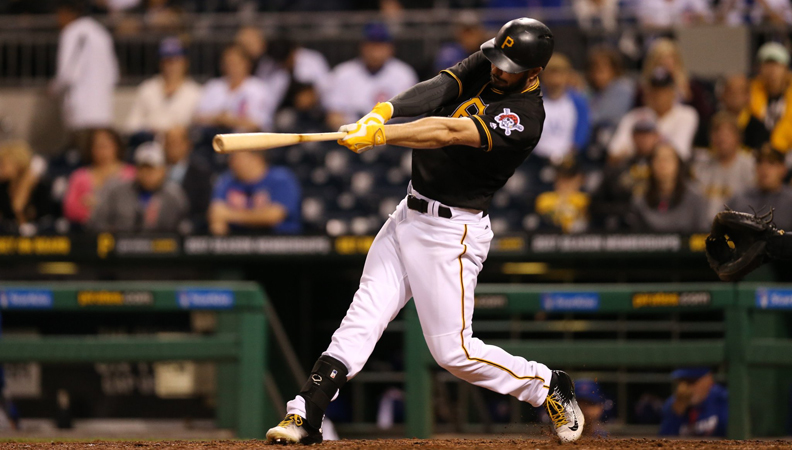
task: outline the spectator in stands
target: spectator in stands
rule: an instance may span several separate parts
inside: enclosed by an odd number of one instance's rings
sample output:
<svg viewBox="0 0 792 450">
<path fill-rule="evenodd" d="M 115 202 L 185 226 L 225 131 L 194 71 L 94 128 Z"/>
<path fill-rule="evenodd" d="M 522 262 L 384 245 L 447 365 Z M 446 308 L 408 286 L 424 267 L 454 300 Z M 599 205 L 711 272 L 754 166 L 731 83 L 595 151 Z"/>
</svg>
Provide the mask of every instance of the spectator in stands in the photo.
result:
<svg viewBox="0 0 792 450">
<path fill-rule="evenodd" d="M 444 44 L 437 53 L 434 62 L 434 72 L 438 72 L 454 65 L 465 58 L 479 50 L 480 46 L 487 38 L 486 31 L 476 15 L 472 13 L 461 12 L 457 20 L 455 32 L 455 41 L 453 42 Z"/>
<path fill-rule="evenodd" d="M 194 117 L 198 124 L 213 129 L 208 134 L 212 135 L 217 130 L 232 130 L 236 132 L 252 132 L 270 129 L 276 106 L 271 92 L 263 82 L 251 75 L 251 61 L 243 48 L 237 45 L 230 45 L 223 51 L 221 71 L 224 77 L 213 79 L 206 83 Z"/>
<path fill-rule="evenodd" d="M 711 148 L 693 167 L 695 177 L 700 185 L 701 190 L 708 202 L 708 217 L 713 218 L 733 196 L 738 195 L 755 185 L 755 167 L 754 158 L 742 148 L 738 119 L 727 112 L 721 111 L 713 117 L 711 128 Z"/>
<path fill-rule="evenodd" d="M 135 151 L 134 159 L 136 166 L 135 180 L 112 181 L 102 193 L 88 223 L 88 228 L 97 232 L 177 232 L 189 209 L 187 198 L 179 185 L 168 181 L 165 153 L 160 144 L 153 141 L 141 144 Z"/>
<path fill-rule="evenodd" d="M 261 59 L 254 74 L 264 81 L 273 94 L 275 103 L 280 106 L 282 105 L 293 106 L 298 84 L 312 86 L 315 91 L 319 92 L 327 81 L 330 71 L 327 61 L 320 52 L 302 47 L 293 41 L 285 40 L 278 40 L 270 43 L 267 49 L 267 53 Z"/>
<path fill-rule="evenodd" d="M 553 190 L 539 195 L 536 200 L 535 211 L 540 216 L 547 227 L 560 230 L 564 233 L 578 233 L 586 231 L 588 224 L 588 218 L 589 196 L 581 190 L 583 182 L 583 176 L 578 165 L 573 157 L 569 157 L 556 167 L 556 177 Z"/>
<path fill-rule="evenodd" d="M 664 67 L 657 67 L 650 76 L 645 91 L 646 106 L 633 109 L 621 120 L 609 145 L 608 150 L 609 157 L 616 159 L 628 158 L 634 154 L 634 147 L 631 135 L 635 123 L 642 120 L 655 120 L 661 136 L 672 144 L 684 161 L 690 157 L 693 140 L 698 124 L 698 113 L 691 107 L 677 102 L 677 93 L 673 77 Z"/>
<path fill-rule="evenodd" d="M 771 208 L 775 209 L 774 214 L 775 222 L 779 228 L 786 230 L 792 228 L 792 189 L 784 184 L 784 180 L 787 174 L 787 168 L 784 162 L 784 155 L 767 144 L 756 154 L 756 187 L 747 190 L 729 201 L 728 206 L 735 210 L 749 213 L 758 212 L 766 212 Z"/>
<path fill-rule="evenodd" d="M 662 67 L 672 75 L 677 90 L 678 100 L 682 103 L 693 107 L 698 114 L 699 120 L 694 143 L 699 146 L 708 146 L 708 132 L 707 128 L 715 109 L 715 100 L 709 88 L 701 81 L 691 76 L 687 71 L 678 45 L 672 40 L 665 38 L 661 38 L 654 41 L 649 49 L 643 65 L 642 73 L 643 85 L 648 85 L 656 68 Z"/>
<path fill-rule="evenodd" d="M 739 25 L 744 23 L 759 24 L 763 24 L 767 23 L 775 25 L 779 25 L 792 24 L 792 6 L 788 0 L 728 0 L 720 2 L 718 14 L 722 21 L 730 25 Z"/>
<path fill-rule="evenodd" d="M 743 144 L 748 147 L 754 149 L 759 149 L 767 137 L 764 124 L 751 114 L 750 103 L 750 84 L 748 79 L 745 75 L 739 74 L 726 77 L 718 86 L 720 109 L 736 117 L 743 137 Z"/>
<path fill-rule="evenodd" d="M 541 84 L 544 96 L 544 107 L 546 114 L 542 135 L 534 150 L 533 154 L 547 159 L 556 165 L 570 155 L 575 156 L 577 152 L 585 149 L 588 142 L 590 126 L 589 109 L 585 98 L 579 93 L 570 88 L 570 80 L 573 70 L 569 59 L 563 54 L 556 52 L 551 58 L 541 75 Z"/>
<path fill-rule="evenodd" d="M 675 393 L 666 401 L 663 411 L 663 419 L 660 429 L 660 436 L 716 436 L 725 437 L 728 423 L 728 394 L 726 388 L 716 383 L 712 374 L 708 368 L 691 367 L 679 369 L 672 373 L 672 377 L 676 382 Z"/>
<path fill-rule="evenodd" d="M 688 25 L 711 21 L 712 15 L 708 0 L 641 0 L 634 2 L 635 13 L 641 27 L 646 29 L 665 30 L 680 25 Z"/>
<path fill-rule="evenodd" d="M 168 167 L 167 180 L 181 186 L 187 198 L 189 205 L 189 219 L 194 231 L 205 231 L 206 225 L 206 215 L 211 200 L 213 175 L 211 169 L 199 159 L 191 157 L 193 147 L 187 127 L 176 127 L 167 131 L 164 135 L 164 147 L 166 163 Z"/>
<path fill-rule="evenodd" d="M 96 205 L 96 201 L 107 182 L 113 180 L 129 180 L 134 178 L 135 168 L 122 162 L 122 154 L 124 146 L 118 133 L 112 129 L 106 128 L 100 128 L 93 131 L 90 135 L 89 144 L 89 166 L 77 170 L 71 174 L 63 204 L 63 212 L 65 217 L 74 224 L 82 225 L 86 223 Z"/>
<path fill-rule="evenodd" d="M 269 167 L 262 152 L 238 152 L 230 155 L 229 162 L 230 170 L 219 177 L 215 185 L 208 216 L 210 230 L 213 235 L 226 235 L 233 232 L 271 231 L 278 234 L 296 234 L 302 230 L 300 215 L 301 195 L 299 182 L 291 171 L 284 167 Z"/>
<path fill-rule="evenodd" d="M 627 221 L 634 230 L 667 233 L 694 233 L 706 229 L 710 224 L 706 213 L 707 207 L 705 199 L 693 189 L 688 179 L 685 165 L 678 153 L 670 144 L 662 142 L 655 147 L 651 157 L 651 172 L 646 192 L 642 194 L 637 193 L 633 198 Z"/>
<path fill-rule="evenodd" d="M 576 15 L 579 26 L 583 29 L 589 31 L 604 31 L 610 33 L 617 31 L 619 11 L 619 0 L 573 0 L 573 8 Z"/>
<path fill-rule="evenodd" d="M 178 38 L 166 38 L 161 43 L 159 48 L 160 66 L 160 74 L 143 82 L 139 87 L 129 116 L 126 123 L 126 128 L 129 133 L 156 133 L 163 132 L 177 126 L 190 126 L 197 104 L 201 97 L 201 86 L 188 76 L 188 63 L 185 50 Z"/>
<path fill-rule="evenodd" d="M 636 195 L 642 195 L 646 192 L 651 171 L 650 167 L 652 153 L 661 140 L 656 123 L 652 120 L 643 120 L 635 123 L 632 130 L 632 138 L 635 151 L 634 155 L 628 159 L 615 161 L 604 168 L 602 182 L 593 194 L 590 210 L 594 227 L 602 228 L 608 231 L 616 231 L 626 226 L 625 219 L 625 211 L 629 211 L 632 197 Z"/>
<path fill-rule="evenodd" d="M 101 24 L 92 18 L 83 16 L 85 5 L 81 0 L 61 0 L 57 10 L 57 20 L 61 31 L 58 44 L 56 76 L 49 90 L 54 94 L 63 96 L 63 119 L 67 129 L 72 133 L 73 143 L 84 150 L 91 128 L 109 127 L 113 121 L 113 101 L 114 89 L 119 77 L 119 72 L 111 35 Z"/>
<path fill-rule="evenodd" d="M 275 129 L 279 132 L 289 132 L 296 133 L 319 132 L 326 131 L 326 113 L 322 107 L 320 101 L 320 97 L 315 87 L 309 84 L 293 83 L 290 88 L 292 100 L 288 104 L 282 106 L 276 114 L 275 125 Z"/>
<path fill-rule="evenodd" d="M 595 380 L 589 379 L 579 379 L 575 381 L 575 394 L 584 417 L 586 426 L 584 431 L 587 435 L 605 438 L 608 437 L 608 432 L 601 426 L 604 419 L 606 404 L 606 399 L 600 388 L 599 384 Z"/>
<path fill-rule="evenodd" d="M 590 119 L 592 130 L 592 143 L 601 148 L 606 148 L 608 142 L 611 138 L 622 117 L 629 112 L 633 105 L 635 94 L 635 84 L 628 78 L 624 76 L 623 63 L 621 56 L 616 50 L 608 47 L 593 47 L 588 54 L 587 77 L 590 89 L 589 103 Z"/>
<path fill-rule="evenodd" d="M 33 154 L 28 144 L 23 141 L 8 141 L 0 144 L 0 230 L 5 233 L 21 233 L 26 235 L 33 234 L 40 229 L 52 226 L 56 217 L 58 210 L 51 196 L 52 186 L 48 179 L 41 176 L 37 169 L 33 167 L 41 157 Z"/>
<path fill-rule="evenodd" d="M 365 41 L 361 44 L 359 57 L 341 64 L 334 68 L 324 89 L 322 103 L 328 113 L 328 126 L 334 130 L 344 124 L 353 122 L 366 113 L 378 102 L 384 102 L 411 86 L 417 83 L 417 76 L 412 67 L 394 57 L 394 47 L 390 33 L 385 25 L 378 23 L 371 23 L 365 27 Z"/>
<path fill-rule="evenodd" d="M 779 43 L 769 42 L 760 47 L 757 58 L 759 65 L 758 76 L 751 82 L 750 93 L 750 104 L 751 114 L 764 124 L 763 137 L 755 139 L 762 143 L 770 141 L 775 149 L 785 152 L 792 148 L 792 84 L 790 80 L 789 69 L 790 55 L 787 49 Z"/>
</svg>

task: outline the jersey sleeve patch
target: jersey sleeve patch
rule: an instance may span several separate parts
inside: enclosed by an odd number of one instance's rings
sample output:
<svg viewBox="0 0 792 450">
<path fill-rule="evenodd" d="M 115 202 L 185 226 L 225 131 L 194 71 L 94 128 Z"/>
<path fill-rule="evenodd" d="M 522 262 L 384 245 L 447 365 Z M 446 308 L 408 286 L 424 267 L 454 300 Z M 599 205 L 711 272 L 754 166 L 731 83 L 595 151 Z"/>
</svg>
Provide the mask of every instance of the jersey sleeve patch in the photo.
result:
<svg viewBox="0 0 792 450">
<path fill-rule="evenodd" d="M 524 126 L 520 124 L 520 120 L 519 116 L 515 113 L 511 112 L 510 108 L 504 108 L 502 113 L 495 116 L 494 119 L 497 123 L 499 128 L 503 129 L 506 136 L 510 136 L 514 132 L 521 132 L 524 130 Z"/>
</svg>

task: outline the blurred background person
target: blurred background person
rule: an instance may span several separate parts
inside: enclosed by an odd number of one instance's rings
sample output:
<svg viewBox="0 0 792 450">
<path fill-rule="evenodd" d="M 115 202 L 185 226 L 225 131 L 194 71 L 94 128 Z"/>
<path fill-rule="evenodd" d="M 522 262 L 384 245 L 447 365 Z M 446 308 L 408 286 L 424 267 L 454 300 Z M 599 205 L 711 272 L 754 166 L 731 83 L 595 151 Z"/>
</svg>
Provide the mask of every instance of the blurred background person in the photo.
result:
<svg viewBox="0 0 792 450">
<path fill-rule="evenodd" d="M 60 0 L 56 12 L 57 23 L 61 30 L 58 43 L 56 76 L 51 85 L 51 92 L 63 97 L 63 119 L 67 129 L 72 133 L 72 143 L 84 150 L 90 129 L 110 126 L 113 122 L 113 108 L 114 90 L 119 78 L 119 71 L 111 34 L 99 22 L 90 17 L 84 16 L 86 9 L 85 2 L 80 0 Z"/>
<path fill-rule="evenodd" d="M 689 74 L 684 63 L 680 49 L 675 41 L 665 38 L 661 38 L 653 41 L 643 62 L 642 75 L 642 81 L 644 86 L 651 84 L 651 80 L 655 70 L 660 66 L 672 75 L 677 92 L 678 100 L 682 103 L 693 107 L 698 114 L 699 121 L 694 140 L 694 145 L 703 146 L 708 146 L 708 126 L 715 109 L 715 100 L 710 88 L 703 82 Z"/>
<path fill-rule="evenodd" d="M 743 137 L 743 142 L 745 146 L 753 149 L 759 149 L 767 139 L 764 124 L 757 119 L 751 112 L 750 103 L 750 83 L 747 77 L 742 74 L 734 74 L 726 77 L 720 82 L 718 88 L 719 110 L 730 114 L 737 118 L 739 127 Z"/>
<path fill-rule="evenodd" d="M 472 13 L 466 13 L 464 12 L 459 14 L 459 18 L 457 19 L 454 33 L 455 41 L 448 43 L 442 45 L 436 55 L 433 68 L 435 73 L 450 67 L 479 50 L 481 44 L 487 39 L 488 35 L 486 31 L 476 15 Z"/>
<path fill-rule="evenodd" d="M 556 167 L 556 175 L 553 190 L 540 194 L 537 198 L 535 204 L 535 211 L 542 219 L 546 228 L 559 230 L 566 234 L 583 232 L 587 230 L 588 224 L 588 209 L 590 201 L 588 194 L 582 192 L 583 175 L 573 157 L 569 157 Z"/>
<path fill-rule="evenodd" d="M 555 52 L 540 76 L 544 107 L 546 115 L 541 137 L 532 154 L 548 160 L 554 164 L 558 164 L 567 156 L 575 157 L 578 152 L 586 148 L 589 139 L 590 121 L 588 104 L 583 96 L 571 88 L 571 79 L 573 70 L 569 59 L 563 54 Z"/>
<path fill-rule="evenodd" d="M 666 402 L 663 409 L 663 418 L 659 434 L 663 436 L 704 436 L 725 437 L 728 423 L 728 391 L 722 386 L 715 383 L 713 375 L 708 368 L 691 367 L 678 369 L 672 373 L 672 378 L 676 383 L 675 393 Z"/>
<path fill-rule="evenodd" d="M 758 144 L 762 144 L 769 141 L 777 149 L 785 152 L 792 147 L 792 84 L 790 80 L 789 68 L 790 56 L 789 52 L 781 43 L 770 42 L 761 46 L 757 54 L 757 61 L 759 65 L 757 77 L 751 82 L 750 91 L 750 102 L 751 114 L 764 124 L 764 129 L 759 131 L 760 136 L 755 138 Z"/>
<path fill-rule="evenodd" d="M 573 0 L 572 6 L 576 16 L 578 24 L 582 29 L 590 31 L 604 31 L 608 33 L 612 33 L 616 31 L 618 25 L 619 13 L 619 0 Z"/>
<path fill-rule="evenodd" d="M 102 128 L 91 131 L 88 145 L 89 151 L 88 166 L 79 169 L 71 174 L 63 203 L 63 214 L 71 223 L 79 226 L 87 222 L 96 205 L 97 200 L 104 186 L 110 181 L 116 180 L 120 181 L 131 180 L 134 176 L 135 168 L 123 162 L 122 156 L 124 147 L 120 136 L 115 130 L 108 128 Z"/>
<path fill-rule="evenodd" d="M 315 50 L 305 48 L 293 41 L 286 39 L 280 39 L 269 43 L 266 53 L 260 59 L 254 74 L 265 83 L 272 93 L 275 104 L 279 107 L 285 105 L 294 105 L 295 85 L 300 84 L 306 84 L 311 86 L 319 93 L 328 79 L 330 71 L 327 61 L 321 53 Z"/>
<path fill-rule="evenodd" d="M 601 151 L 606 148 L 620 121 L 630 110 L 633 106 L 635 98 L 635 85 L 633 81 L 624 75 L 624 67 L 622 58 L 618 51 L 612 48 L 604 46 L 591 48 L 588 55 L 586 75 L 589 88 L 589 103 L 591 130 L 591 143 Z"/>
<path fill-rule="evenodd" d="M 755 162 L 753 156 L 742 148 L 741 136 L 738 119 L 727 112 L 721 111 L 713 117 L 711 128 L 711 147 L 694 163 L 693 170 L 695 179 L 699 183 L 700 189 L 708 202 L 708 209 L 707 216 L 712 219 L 733 196 L 741 194 L 746 190 L 755 186 Z"/>
<path fill-rule="evenodd" d="M 278 234 L 296 234 L 302 230 L 300 215 L 301 193 L 299 182 L 291 171 L 285 167 L 269 167 L 262 152 L 234 152 L 229 157 L 229 170 L 218 178 L 215 184 L 212 200 L 208 213 L 209 231 L 215 235 L 225 235 L 232 233 L 272 232 Z"/>
<path fill-rule="evenodd" d="M 642 194 L 634 195 L 629 213 L 628 222 L 633 230 L 666 233 L 693 233 L 705 230 L 711 224 L 706 215 L 707 205 L 703 196 L 694 190 L 689 180 L 685 165 L 678 153 L 670 144 L 661 142 L 655 148 L 651 156 L 650 175 L 646 191 Z"/>
<path fill-rule="evenodd" d="M 651 171 L 651 157 L 654 150 L 661 140 L 656 123 L 652 120 L 643 120 L 635 123 L 632 132 L 633 146 L 635 150 L 633 156 L 624 160 L 615 161 L 604 168 L 602 181 L 593 193 L 590 210 L 594 227 L 610 231 L 615 231 L 626 227 L 625 212 L 629 210 L 632 198 L 636 195 L 643 196 L 646 191 Z"/>
<path fill-rule="evenodd" d="M 394 57 L 394 47 L 390 32 L 383 23 L 372 23 L 365 26 L 364 41 L 360 47 L 360 57 L 338 65 L 333 70 L 324 89 L 322 103 L 328 114 L 327 119 L 329 127 L 334 130 L 345 124 L 353 122 L 367 113 L 379 102 L 385 102 L 397 94 L 417 83 L 418 79 L 414 69 L 404 62 Z"/>
<path fill-rule="evenodd" d="M 792 228 L 792 189 L 784 183 L 787 173 L 787 168 L 784 162 L 784 154 L 766 144 L 761 150 L 756 153 L 756 186 L 745 191 L 727 202 L 728 206 L 734 210 L 748 213 L 759 212 L 767 212 L 770 208 L 774 208 L 774 220 L 778 227 L 785 230 Z"/>
<path fill-rule="evenodd" d="M 722 21 L 730 25 L 751 24 L 763 24 L 782 25 L 792 23 L 792 6 L 788 0 L 722 0 L 718 6 L 718 14 Z"/>
<path fill-rule="evenodd" d="M 31 176 L 31 167 L 39 157 L 34 155 L 28 144 L 23 141 L 10 141 L 0 143 L 0 220 L 2 231 L 8 233 L 22 233 L 26 235 L 32 234 L 43 229 L 51 228 L 60 211 L 52 197 L 52 185 L 46 177 L 38 176 Z"/>
<path fill-rule="evenodd" d="M 172 37 L 163 40 L 159 45 L 160 68 L 160 74 L 145 81 L 138 87 L 133 105 L 126 122 L 126 129 L 128 133 L 143 133 L 150 134 L 162 132 L 177 126 L 187 126 L 191 124 L 194 112 L 201 97 L 201 86 L 188 76 L 189 67 L 185 49 L 178 38 Z"/>
<path fill-rule="evenodd" d="M 191 157 L 193 149 L 193 144 L 190 138 L 188 129 L 182 126 L 169 129 L 164 135 L 164 145 L 165 159 L 167 166 L 167 180 L 181 187 L 187 199 L 189 206 L 188 214 L 193 233 L 202 233 L 207 231 L 206 215 L 211 199 L 212 191 L 213 173 L 209 166 L 200 159 Z"/>
<path fill-rule="evenodd" d="M 609 158 L 616 159 L 627 158 L 634 154 L 634 148 L 631 134 L 634 124 L 640 120 L 651 120 L 656 121 L 659 133 L 666 140 L 678 151 L 681 158 L 686 161 L 690 158 L 694 136 L 698 125 L 698 114 L 694 108 L 682 104 L 678 101 L 675 81 L 671 73 L 662 67 L 657 67 L 652 73 L 644 90 L 646 106 L 633 109 L 622 118 L 610 143 L 608 149 Z"/>
<path fill-rule="evenodd" d="M 243 48 L 235 44 L 226 47 L 222 54 L 221 69 L 223 77 L 213 79 L 206 83 L 195 113 L 195 123 L 211 128 L 209 135 L 214 135 L 217 130 L 240 132 L 252 132 L 270 129 L 276 106 L 271 92 L 263 82 L 251 75 L 251 61 Z"/>
<path fill-rule="evenodd" d="M 681 25 L 687 25 L 711 21 L 712 16 L 708 0 L 641 0 L 633 3 L 638 21 L 641 27 L 651 30 L 666 30 Z"/>
<path fill-rule="evenodd" d="M 188 214 L 188 201 L 180 185 L 168 181 L 165 153 L 160 144 L 156 142 L 147 142 L 140 145 L 135 151 L 134 159 L 136 167 L 134 180 L 113 181 L 104 189 L 88 222 L 88 228 L 96 232 L 176 232 Z"/>
<path fill-rule="evenodd" d="M 608 432 L 604 429 L 603 424 L 605 419 L 606 409 L 609 403 L 602 392 L 599 385 L 595 380 L 586 378 L 575 380 L 575 393 L 580 407 L 585 419 L 586 425 L 584 432 L 586 435 L 600 437 L 604 438 L 608 436 Z"/>
</svg>

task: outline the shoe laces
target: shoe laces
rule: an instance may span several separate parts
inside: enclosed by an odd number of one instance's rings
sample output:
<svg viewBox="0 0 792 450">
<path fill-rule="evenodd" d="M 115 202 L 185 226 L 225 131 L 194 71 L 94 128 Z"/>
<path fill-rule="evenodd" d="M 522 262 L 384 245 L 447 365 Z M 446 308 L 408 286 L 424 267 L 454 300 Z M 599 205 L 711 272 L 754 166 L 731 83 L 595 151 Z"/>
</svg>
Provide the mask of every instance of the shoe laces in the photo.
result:
<svg viewBox="0 0 792 450">
<path fill-rule="evenodd" d="M 556 428 L 558 428 L 569 423 L 562 400 L 554 393 L 547 396 L 546 403 L 546 408 L 551 421 L 553 422 Z"/>
<path fill-rule="evenodd" d="M 278 427 L 286 427 L 293 424 L 299 427 L 303 425 L 303 421 L 302 417 L 296 414 L 289 414 L 279 423 Z"/>
</svg>

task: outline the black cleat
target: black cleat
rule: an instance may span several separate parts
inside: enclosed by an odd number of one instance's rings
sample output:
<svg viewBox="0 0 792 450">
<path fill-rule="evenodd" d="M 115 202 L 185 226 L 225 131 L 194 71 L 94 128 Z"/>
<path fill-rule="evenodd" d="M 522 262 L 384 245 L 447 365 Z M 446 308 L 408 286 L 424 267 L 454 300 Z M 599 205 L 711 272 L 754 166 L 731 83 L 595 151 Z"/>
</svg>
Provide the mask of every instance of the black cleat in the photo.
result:
<svg viewBox="0 0 792 450">
<path fill-rule="evenodd" d="M 553 371 L 545 406 L 551 420 L 554 431 L 562 442 L 573 442 L 581 437 L 584 425 L 584 417 L 575 397 L 574 386 L 571 378 L 564 372 L 559 370 Z"/>
</svg>

